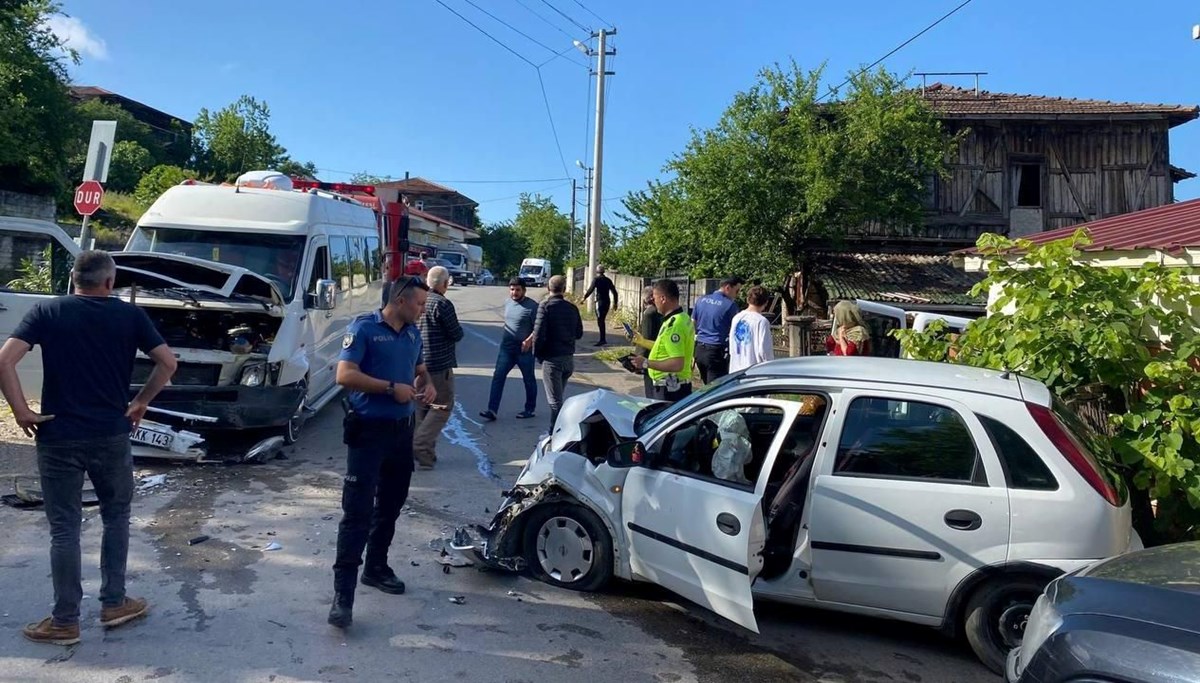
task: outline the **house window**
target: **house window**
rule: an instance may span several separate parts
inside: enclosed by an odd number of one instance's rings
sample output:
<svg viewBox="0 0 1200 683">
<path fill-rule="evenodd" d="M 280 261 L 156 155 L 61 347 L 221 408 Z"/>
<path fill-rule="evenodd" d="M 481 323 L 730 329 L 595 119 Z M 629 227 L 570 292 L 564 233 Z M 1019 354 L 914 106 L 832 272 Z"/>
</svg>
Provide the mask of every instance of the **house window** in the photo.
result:
<svg viewBox="0 0 1200 683">
<path fill-rule="evenodd" d="M 424 211 L 425 206 L 423 200 L 417 200 L 415 203 L 415 208 L 419 211 Z"/>
<path fill-rule="evenodd" d="M 1041 164 L 1026 163 L 1014 165 L 1014 187 L 1016 191 L 1016 207 L 1038 208 L 1042 207 L 1042 191 L 1041 174 L 1042 168 Z"/>
</svg>

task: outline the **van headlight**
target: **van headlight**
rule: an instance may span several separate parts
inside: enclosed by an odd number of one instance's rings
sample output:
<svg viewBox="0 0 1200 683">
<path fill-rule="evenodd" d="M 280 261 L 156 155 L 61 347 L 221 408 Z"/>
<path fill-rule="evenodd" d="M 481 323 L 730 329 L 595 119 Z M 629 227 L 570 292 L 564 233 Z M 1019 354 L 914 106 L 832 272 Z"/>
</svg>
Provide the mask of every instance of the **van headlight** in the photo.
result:
<svg viewBox="0 0 1200 683">
<path fill-rule="evenodd" d="M 1018 673 L 1025 667 L 1048 638 L 1062 626 L 1063 620 L 1047 595 L 1043 594 L 1037 600 L 1028 617 L 1020 649 L 1018 668 Z"/>
<path fill-rule="evenodd" d="M 267 368 L 266 363 L 259 362 L 257 363 L 248 363 L 243 366 L 241 373 L 240 384 L 247 387 L 257 387 L 261 386 L 265 383 L 267 372 Z"/>
</svg>

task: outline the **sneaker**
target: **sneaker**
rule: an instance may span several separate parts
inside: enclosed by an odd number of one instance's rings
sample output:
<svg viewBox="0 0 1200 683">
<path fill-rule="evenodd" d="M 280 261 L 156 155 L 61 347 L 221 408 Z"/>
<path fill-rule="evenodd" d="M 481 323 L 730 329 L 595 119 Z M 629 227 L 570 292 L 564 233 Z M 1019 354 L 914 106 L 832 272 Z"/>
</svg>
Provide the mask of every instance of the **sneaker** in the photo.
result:
<svg viewBox="0 0 1200 683">
<path fill-rule="evenodd" d="M 517 419 L 528 419 L 536 417 L 535 413 L 532 411 L 524 411 L 516 415 Z"/>
<path fill-rule="evenodd" d="M 148 602 L 143 598 L 136 598 L 126 597 L 121 605 L 114 607 L 104 607 L 101 612 L 101 625 L 105 628 L 114 628 L 138 619 L 146 615 L 149 609 Z"/>
<path fill-rule="evenodd" d="M 417 462 L 417 469 L 421 471 L 429 471 L 435 469 L 435 463 L 423 463 Z"/>
<path fill-rule="evenodd" d="M 35 624 L 30 624 L 24 627 L 23 632 L 24 637 L 33 642 L 65 646 L 74 645 L 80 643 L 80 627 L 78 623 L 67 626 L 54 626 L 52 618 L 48 617 Z"/>
<path fill-rule="evenodd" d="M 496 420 L 496 414 L 490 410 L 480 411 L 479 416 L 485 420 L 490 422 Z"/>
</svg>

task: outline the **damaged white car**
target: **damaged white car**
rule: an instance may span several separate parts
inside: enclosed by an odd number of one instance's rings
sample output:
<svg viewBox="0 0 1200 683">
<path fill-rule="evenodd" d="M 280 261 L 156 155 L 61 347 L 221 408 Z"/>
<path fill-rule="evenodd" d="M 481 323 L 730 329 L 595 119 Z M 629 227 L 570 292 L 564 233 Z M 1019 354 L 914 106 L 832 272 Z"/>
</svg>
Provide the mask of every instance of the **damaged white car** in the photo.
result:
<svg viewBox="0 0 1200 683">
<path fill-rule="evenodd" d="M 551 585 L 597 591 L 613 577 L 656 583 L 757 632 L 753 601 L 760 598 L 897 619 L 965 633 L 980 659 L 997 671 L 1007 651 L 1020 641 L 1025 618 L 1045 583 L 1061 573 L 1139 546 L 1124 488 L 1110 468 L 1106 446 L 1057 403 L 1042 383 L 976 368 L 890 359 L 813 357 L 770 362 L 719 380 L 673 406 L 599 391 L 568 399 L 552 434 L 537 447 L 490 525 L 459 529 L 454 547 L 473 551 L 489 565 L 531 572 Z"/>
</svg>

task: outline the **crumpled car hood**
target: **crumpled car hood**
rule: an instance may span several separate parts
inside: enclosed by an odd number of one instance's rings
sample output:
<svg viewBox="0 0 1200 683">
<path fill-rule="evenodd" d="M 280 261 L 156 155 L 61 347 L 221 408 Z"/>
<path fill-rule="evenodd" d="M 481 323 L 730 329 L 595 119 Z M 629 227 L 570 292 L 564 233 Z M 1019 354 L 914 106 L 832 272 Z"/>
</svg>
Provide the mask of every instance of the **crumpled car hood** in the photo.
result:
<svg viewBox="0 0 1200 683">
<path fill-rule="evenodd" d="M 643 408 L 656 402 L 650 399 L 621 394 L 601 389 L 571 397 L 565 401 L 557 419 L 551 439 L 549 451 L 560 451 L 583 439 L 586 426 L 599 420 L 604 420 L 620 438 L 631 440 L 637 436 L 634 429 L 634 419 Z"/>
<path fill-rule="evenodd" d="M 278 306 L 284 303 L 282 295 L 277 286 L 265 277 L 241 267 L 180 255 L 145 252 L 112 252 L 112 256 L 118 268 L 116 287 L 123 288 L 135 285 L 142 288 L 177 287 L 202 291 L 224 297 L 239 295 L 254 297 Z"/>
</svg>

